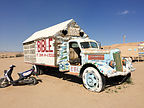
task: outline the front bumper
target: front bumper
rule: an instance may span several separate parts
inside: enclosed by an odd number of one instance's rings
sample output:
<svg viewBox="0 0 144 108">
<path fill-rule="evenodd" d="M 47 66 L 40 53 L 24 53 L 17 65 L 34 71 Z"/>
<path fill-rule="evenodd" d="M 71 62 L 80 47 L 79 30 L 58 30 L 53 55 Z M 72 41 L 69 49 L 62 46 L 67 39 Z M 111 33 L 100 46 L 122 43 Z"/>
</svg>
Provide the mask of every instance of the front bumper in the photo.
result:
<svg viewBox="0 0 144 108">
<path fill-rule="evenodd" d="M 125 76 L 130 73 L 134 71 L 135 71 L 136 68 L 132 68 L 128 71 L 124 72 L 118 71 L 111 73 L 107 74 L 107 76 L 108 78 L 118 76 Z"/>
</svg>

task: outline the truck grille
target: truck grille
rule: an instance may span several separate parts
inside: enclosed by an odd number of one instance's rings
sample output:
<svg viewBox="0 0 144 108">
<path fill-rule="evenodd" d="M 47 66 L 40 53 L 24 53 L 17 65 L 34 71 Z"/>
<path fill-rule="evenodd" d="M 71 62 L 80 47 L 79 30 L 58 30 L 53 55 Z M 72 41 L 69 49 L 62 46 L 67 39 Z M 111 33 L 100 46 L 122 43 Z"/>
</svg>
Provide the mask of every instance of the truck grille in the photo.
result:
<svg viewBox="0 0 144 108">
<path fill-rule="evenodd" d="M 116 71 L 121 71 L 122 73 L 123 69 L 121 58 L 120 53 L 121 52 L 115 52 L 117 53 L 113 53 L 114 60 L 116 64 Z"/>
</svg>

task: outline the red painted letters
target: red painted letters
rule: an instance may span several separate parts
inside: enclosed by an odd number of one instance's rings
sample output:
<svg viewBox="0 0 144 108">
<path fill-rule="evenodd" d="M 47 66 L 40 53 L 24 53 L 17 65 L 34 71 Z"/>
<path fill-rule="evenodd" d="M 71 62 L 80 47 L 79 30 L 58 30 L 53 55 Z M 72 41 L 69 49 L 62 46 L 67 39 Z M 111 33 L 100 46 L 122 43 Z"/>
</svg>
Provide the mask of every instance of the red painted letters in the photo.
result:
<svg viewBox="0 0 144 108">
<path fill-rule="evenodd" d="M 48 38 L 50 39 L 46 39 L 37 41 L 37 51 L 40 52 L 53 52 L 52 48 L 50 47 L 52 47 L 51 44 L 52 38 Z"/>
</svg>

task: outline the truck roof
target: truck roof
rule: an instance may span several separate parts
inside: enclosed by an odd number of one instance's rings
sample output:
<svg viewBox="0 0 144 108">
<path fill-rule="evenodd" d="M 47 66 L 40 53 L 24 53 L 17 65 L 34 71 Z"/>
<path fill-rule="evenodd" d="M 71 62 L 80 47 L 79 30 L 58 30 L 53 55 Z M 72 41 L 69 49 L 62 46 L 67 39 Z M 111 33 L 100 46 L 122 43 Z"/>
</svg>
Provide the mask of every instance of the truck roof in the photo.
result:
<svg viewBox="0 0 144 108">
<path fill-rule="evenodd" d="M 48 28 L 38 31 L 33 34 L 27 39 L 23 42 L 23 44 L 26 43 L 34 41 L 40 39 L 47 38 L 53 36 L 57 36 L 61 35 L 60 32 L 60 31 L 64 30 L 68 30 L 71 24 L 72 26 L 74 22 L 75 23 L 76 23 L 73 19 L 69 19 L 71 20 L 68 20 L 64 22 L 57 24 Z M 78 26 L 76 29 L 78 28 L 83 32 L 83 30 Z M 87 38 L 87 34 L 84 33 L 84 37 L 85 35 Z"/>
<path fill-rule="evenodd" d="M 80 42 L 86 42 L 90 41 L 93 42 L 97 42 L 94 40 L 92 40 L 87 37 L 87 38 L 78 37 L 76 38 L 72 38 L 69 42 L 73 41 Z"/>
</svg>

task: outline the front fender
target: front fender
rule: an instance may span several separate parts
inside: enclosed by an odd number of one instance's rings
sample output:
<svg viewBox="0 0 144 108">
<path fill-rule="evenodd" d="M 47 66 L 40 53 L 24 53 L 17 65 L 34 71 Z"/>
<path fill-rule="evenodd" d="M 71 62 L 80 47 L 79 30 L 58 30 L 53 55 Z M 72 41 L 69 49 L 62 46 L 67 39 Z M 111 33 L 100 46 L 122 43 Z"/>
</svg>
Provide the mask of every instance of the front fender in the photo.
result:
<svg viewBox="0 0 144 108">
<path fill-rule="evenodd" d="M 94 63 L 94 64 L 99 71 L 101 73 L 105 76 L 107 76 L 107 75 L 112 73 L 116 71 L 116 70 L 112 68 L 107 64 L 103 62 L 98 62 Z"/>
<path fill-rule="evenodd" d="M 135 71 L 136 67 L 135 69 L 132 64 L 132 60 L 129 58 L 125 58 L 126 62 L 126 65 L 124 66 L 123 67 L 125 71 L 132 71 L 130 72 Z"/>
<path fill-rule="evenodd" d="M 80 76 L 81 76 L 83 72 L 86 67 L 93 67 L 97 68 L 98 71 L 105 76 L 108 76 L 108 74 L 113 74 L 111 73 L 115 72 L 115 70 L 105 63 L 103 62 L 94 62 L 92 63 L 87 63 L 84 65 L 82 67 L 80 71 Z"/>
<path fill-rule="evenodd" d="M 108 64 L 102 62 L 99 62 L 95 63 L 95 65 L 100 72 L 101 73 L 105 76 L 110 77 L 121 76 L 119 75 L 124 76 L 125 76 L 131 72 L 135 70 L 136 69 L 132 67 L 130 68 L 131 67 L 125 68 L 123 66 L 124 71 L 123 72 L 119 71 L 117 71 L 109 66 Z M 131 64 L 131 66 L 132 66 L 132 65 Z"/>
</svg>

